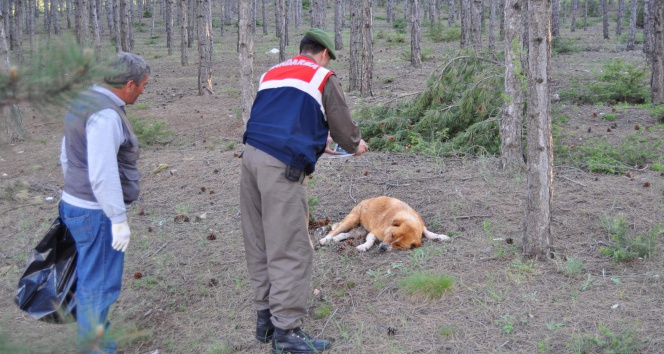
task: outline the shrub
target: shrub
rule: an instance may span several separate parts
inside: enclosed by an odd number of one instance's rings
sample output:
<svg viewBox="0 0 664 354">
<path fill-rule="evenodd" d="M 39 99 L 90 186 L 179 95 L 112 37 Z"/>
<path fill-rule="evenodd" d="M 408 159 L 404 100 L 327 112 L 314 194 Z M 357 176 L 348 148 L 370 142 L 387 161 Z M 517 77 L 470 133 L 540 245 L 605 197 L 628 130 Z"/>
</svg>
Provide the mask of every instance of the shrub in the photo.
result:
<svg viewBox="0 0 664 354">
<path fill-rule="evenodd" d="M 658 248 L 657 243 L 659 235 L 664 232 L 662 228 L 657 225 L 653 228 L 649 230 L 648 235 L 639 235 L 635 237 L 628 234 L 628 227 L 624 215 L 620 214 L 616 219 L 604 219 L 603 222 L 605 228 L 609 233 L 612 243 L 611 245 L 599 248 L 603 255 L 611 257 L 613 263 L 628 262 L 638 258 L 648 258 Z"/>
<path fill-rule="evenodd" d="M 578 47 L 577 48 L 575 41 L 571 39 L 568 39 L 558 36 L 553 37 L 552 44 L 552 49 L 553 53 L 558 54 L 569 54 L 576 53 L 582 50 Z"/>
<path fill-rule="evenodd" d="M 136 135 L 141 146 L 148 146 L 158 144 L 165 144 L 170 142 L 173 132 L 171 129 L 169 129 L 166 122 L 162 120 L 158 120 L 150 124 L 149 124 L 142 120 L 137 118 L 132 115 L 127 115 L 132 125 L 133 130 Z"/>
<path fill-rule="evenodd" d="M 650 95 L 648 83 L 645 79 L 646 75 L 646 68 L 640 69 L 633 65 L 625 63 L 622 59 L 613 59 L 605 63 L 602 71 L 595 75 L 597 80 L 586 84 L 579 84 L 578 78 L 572 78 L 572 88 L 565 90 L 561 90 L 560 95 L 562 99 L 585 103 L 596 104 L 600 102 L 614 103 L 619 102 L 625 102 L 634 104 L 643 103 Z"/>
</svg>

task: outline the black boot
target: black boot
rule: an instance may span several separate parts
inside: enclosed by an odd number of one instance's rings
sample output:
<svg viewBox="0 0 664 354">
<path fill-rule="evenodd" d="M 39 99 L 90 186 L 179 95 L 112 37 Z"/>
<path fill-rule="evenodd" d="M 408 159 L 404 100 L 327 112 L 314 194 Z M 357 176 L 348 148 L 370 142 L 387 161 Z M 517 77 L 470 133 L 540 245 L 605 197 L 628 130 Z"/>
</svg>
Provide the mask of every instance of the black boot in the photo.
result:
<svg viewBox="0 0 664 354">
<path fill-rule="evenodd" d="M 272 339 L 275 328 L 271 321 L 271 313 L 269 309 L 264 309 L 266 310 L 257 311 L 256 332 L 256 339 L 260 342 L 265 343 L 269 343 Z"/>
<path fill-rule="evenodd" d="M 317 353 L 330 348 L 331 344 L 330 341 L 313 338 L 298 327 L 290 330 L 284 330 L 276 327 L 272 343 L 272 354 L 283 354 L 287 353 L 296 354 Z"/>
</svg>

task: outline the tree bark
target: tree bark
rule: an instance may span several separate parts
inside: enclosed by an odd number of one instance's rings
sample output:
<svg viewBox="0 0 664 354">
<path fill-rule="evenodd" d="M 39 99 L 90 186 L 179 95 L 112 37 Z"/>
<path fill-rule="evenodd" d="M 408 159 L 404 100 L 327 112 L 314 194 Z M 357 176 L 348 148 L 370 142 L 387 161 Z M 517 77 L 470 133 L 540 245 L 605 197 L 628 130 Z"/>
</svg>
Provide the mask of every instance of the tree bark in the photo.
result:
<svg viewBox="0 0 664 354">
<path fill-rule="evenodd" d="M 610 39 L 609 34 L 609 24 L 608 9 L 607 0 L 601 0 L 602 9 L 603 13 L 603 38 L 607 40 Z"/>
<path fill-rule="evenodd" d="M 496 17 L 496 13 L 498 5 L 499 0 L 490 0 L 489 8 L 490 6 L 489 23 L 489 52 L 495 53 L 496 48 L 495 43 L 495 37 Z"/>
<path fill-rule="evenodd" d="M 165 0 L 165 21 L 166 33 L 167 55 L 171 57 L 173 50 L 173 27 L 174 23 L 173 18 L 173 0 Z"/>
<path fill-rule="evenodd" d="M 420 20 L 420 7 L 419 0 L 409 0 L 411 9 L 411 20 L 410 18 L 411 26 L 411 64 L 413 67 L 420 68 L 422 64 L 421 52 L 420 43 L 421 29 Z"/>
<path fill-rule="evenodd" d="M 649 53 L 651 46 L 652 48 L 651 41 L 651 33 L 649 33 L 650 27 L 650 4 L 649 0 L 644 0 L 643 15 L 643 38 L 644 36 L 643 51 L 645 54 Z M 646 57 L 648 60 L 649 56 L 647 54 Z"/>
<path fill-rule="evenodd" d="M 343 4 L 344 0 L 335 0 L 335 15 L 334 19 L 335 23 L 334 27 L 335 39 L 335 50 L 339 50 L 343 49 L 342 30 L 343 16 L 344 16 L 343 9 Z M 388 15 L 388 23 L 389 21 L 389 14 Z M 389 8 L 387 12 L 389 13 Z"/>
<path fill-rule="evenodd" d="M 8 106 L 0 107 L 0 145 L 6 144 L 16 140 L 20 141 L 25 139 L 26 133 L 23 127 L 23 121 L 21 111 L 17 105 Z M 7 37 L 3 23 L 4 21 L 4 12 L 0 10 L 0 53 L 1 69 L 5 71 L 9 70 L 10 64 L 9 51 Z"/>
<path fill-rule="evenodd" d="M 527 169 L 528 191 L 523 242 L 524 254 L 535 259 L 541 259 L 552 256 L 552 238 L 550 230 L 551 216 L 551 207 L 553 191 L 553 151 L 551 130 L 550 107 L 549 67 L 550 61 L 550 48 L 551 44 L 549 40 L 551 0 L 528 0 L 529 22 L 529 35 L 530 39 L 527 99 Z"/>
<path fill-rule="evenodd" d="M 471 21 L 472 17 L 471 2 L 472 0 L 461 0 L 460 14 L 461 20 L 461 30 L 462 30 L 460 42 L 460 47 L 464 48 L 471 43 L 471 31 L 472 25 Z"/>
<path fill-rule="evenodd" d="M 637 13 L 637 1 L 631 0 L 630 3 L 630 29 L 628 41 L 626 48 L 628 50 L 634 50 L 635 46 L 636 25 Z"/>
<path fill-rule="evenodd" d="M 100 28 L 100 24 L 98 16 L 97 5 L 97 1 L 91 0 L 90 4 L 91 8 L 91 25 L 93 32 L 93 41 L 96 59 L 98 63 L 102 61 L 102 52 L 101 43 Z"/>
<path fill-rule="evenodd" d="M 472 0 L 471 7 L 470 21 L 471 29 L 471 40 L 474 51 L 478 54 L 481 50 L 482 40 L 481 36 L 482 36 L 481 20 L 482 16 L 482 0 Z"/>
<path fill-rule="evenodd" d="M 189 49 L 187 27 L 187 0 L 180 0 L 180 31 L 181 45 L 180 49 L 181 53 L 181 66 L 188 66 Z"/>
<path fill-rule="evenodd" d="M 360 89 L 360 83 L 359 50 L 361 39 L 361 15 L 359 5 L 359 0 L 350 0 L 350 37 L 349 60 L 349 91 L 355 91 Z"/>
<path fill-rule="evenodd" d="M 14 43 L 13 48 L 15 61 L 20 66 L 23 62 L 22 39 L 23 25 L 23 0 L 14 0 L 15 9 L 14 10 L 15 14 L 14 15 L 15 20 Z"/>
<path fill-rule="evenodd" d="M 455 0 L 448 0 L 448 26 L 452 27 L 454 25 L 455 21 Z"/>
<path fill-rule="evenodd" d="M 362 97 L 369 97 L 373 95 L 372 90 L 373 66 L 373 53 L 372 30 L 372 21 L 373 17 L 372 10 L 372 0 L 363 0 L 362 33 L 363 44 L 362 63 L 362 78 L 361 93 Z"/>
<path fill-rule="evenodd" d="M 122 51 L 122 40 L 121 17 L 120 2 L 124 0 L 110 0 L 113 1 L 114 30 L 115 36 L 115 42 L 116 52 Z M 153 13 L 153 18 L 155 16 Z"/>
<path fill-rule="evenodd" d="M 120 19 L 121 45 L 122 51 L 127 52 L 131 52 L 131 39 L 130 28 L 131 24 L 130 20 L 131 18 L 129 2 L 131 0 L 118 0 L 120 3 Z"/>
<path fill-rule="evenodd" d="M 652 103 L 657 105 L 664 104 L 664 1 L 655 1 L 650 10 L 649 23 L 650 27 L 648 31 L 651 38 L 648 56 L 651 70 L 651 99 Z"/>
<path fill-rule="evenodd" d="M 571 32 L 575 32 L 576 28 L 576 17 L 578 5 L 578 0 L 571 0 L 570 12 L 571 22 L 570 30 Z"/>
<path fill-rule="evenodd" d="M 560 32 L 560 25 L 559 21 L 560 13 L 560 0 L 553 0 L 552 3 L 552 36 L 559 36 Z"/>
<path fill-rule="evenodd" d="M 524 168 L 524 151 L 522 143 L 522 128 L 524 101 L 523 82 L 525 80 L 520 62 L 522 23 L 522 0 L 506 0 L 504 9 L 505 27 L 504 47 L 505 51 L 505 80 L 504 84 L 506 100 L 500 123 L 501 153 L 501 168 L 506 169 L 515 168 L 520 170 Z"/>
<path fill-rule="evenodd" d="M 620 36 L 622 33 L 622 22 L 625 12 L 625 0 L 619 0 L 618 12 L 617 16 L 616 29 L 616 36 Z"/>
<path fill-rule="evenodd" d="M 199 63 L 198 68 L 198 89 L 199 95 L 207 95 L 213 93 L 211 62 L 212 52 L 211 8 L 210 0 L 197 0 L 198 12 L 197 18 Z"/>
<path fill-rule="evenodd" d="M 239 7 L 238 36 L 238 48 L 239 70 L 240 68 L 239 76 L 241 95 L 240 94 L 241 108 L 241 115 L 243 123 L 243 132 L 246 128 L 247 122 L 249 120 L 252 104 L 254 100 L 255 94 L 253 74 L 253 61 L 254 55 L 252 29 L 249 19 L 250 14 L 251 0 L 240 0 Z"/>
<path fill-rule="evenodd" d="M 76 0 L 76 17 L 75 15 L 76 22 L 76 36 L 78 44 L 82 47 L 87 47 L 87 35 L 88 21 L 87 0 Z"/>
<path fill-rule="evenodd" d="M 275 10 L 277 33 L 280 40 L 279 57 L 279 61 L 285 61 L 286 59 L 287 31 L 286 33 L 286 18 L 287 16 L 285 4 L 285 0 L 275 0 L 277 6 Z"/>
<path fill-rule="evenodd" d="M 312 27 L 321 29 L 325 29 L 325 16 L 326 18 L 325 9 L 325 0 L 311 0 L 310 4 L 312 12 L 312 17 L 311 19 Z"/>
</svg>

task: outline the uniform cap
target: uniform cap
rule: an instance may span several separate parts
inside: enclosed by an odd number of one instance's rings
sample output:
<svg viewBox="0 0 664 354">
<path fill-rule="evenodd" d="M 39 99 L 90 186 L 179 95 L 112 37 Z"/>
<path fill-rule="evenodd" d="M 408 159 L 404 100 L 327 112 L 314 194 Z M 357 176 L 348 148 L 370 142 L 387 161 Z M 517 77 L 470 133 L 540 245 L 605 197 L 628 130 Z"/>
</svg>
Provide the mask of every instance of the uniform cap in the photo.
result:
<svg viewBox="0 0 664 354">
<path fill-rule="evenodd" d="M 316 28 L 312 28 L 306 32 L 304 36 L 318 43 L 327 49 L 330 55 L 331 59 L 336 59 L 336 55 L 332 38 L 324 31 L 320 29 Z"/>
</svg>

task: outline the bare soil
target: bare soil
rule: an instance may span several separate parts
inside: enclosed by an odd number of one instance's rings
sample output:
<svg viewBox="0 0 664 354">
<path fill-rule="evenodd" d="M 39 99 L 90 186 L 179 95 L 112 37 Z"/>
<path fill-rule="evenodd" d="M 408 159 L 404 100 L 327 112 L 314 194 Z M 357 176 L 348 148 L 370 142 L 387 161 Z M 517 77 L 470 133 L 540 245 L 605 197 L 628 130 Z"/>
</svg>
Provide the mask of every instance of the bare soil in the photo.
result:
<svg viewBox="0 0 664 354">
<path fill-rule="evenodd" d="M 372 250 L 360 254 L 350 242 L 316 248 L 310 310 L 304 328 L 312 334 L 335 341 L 331 353 L 580 353 L 581 342 L 604 337 L 602 327 L 624 342 L 631 337 L 642 344 L 625 352 L 656 353 L 664 349 L 664 335 L 661 328 L 664 305 L 664 259 L 660 251 L 651 258 L 615 265 L 598 250 L 612 241 L 599 220 L 624 214 L 632 234 L 645 235 L 655 224 L 664 225 L 664 176 L 645 165 L 631 170 L 633 176 L 596 174 L 556 163 L 551 232 L 557 255 L 555 260 L 532 262 L 520 256 L 527 188 L 526 175 L 499 170 L 496 157 L 445 158 L 405 154 L 370 152 L 358 158 L 321 158 L 308 185 L 314 219 L 338 221 L 360 200 L 381 195 L 399 197 L 418 211 L 431 231 L 452 235 L 450 243 L 424 242 L 421 249 L 387 253 Z M 244 263 L 239 204 L 239 174 L 242 124 L 239 115 L 239 91 L 234 32 L 215 37 L 214 71 L 215 95 L 197 96 L 195 47 L 191 49 L 192 65 L 180 67 L 178 54 L 167 57 L 164 36 L 148 46 L 148 33 L 137 31 L 136 51 L 148 60 L 154 72 L 145 93 L 128 112 L 149 122 L 164 120 L 175 133 L 170 145 L 144 148 L 138 168 L 143 172 L 141 200 L 128 211 L 133 238 L 127 252 L 122 293 L 110 316 L 124 353 L 268 353 L 269 347 L 253 339 L 255 315 L 251 307 L 252 290 Z M 26 192 L 12 198 L 0 194 L 0 335 L 19 352 L 58 353 L 74 351 L 75 326 L 38 323 L 13 305 L 13 295 L 28 254 L 56 216 L 62 177 L 58 159 L 62 131 L 60 117 L 31 112 L 26 106 L 25 125 L 31 134 L 28 140 L 0 148 L 0 182 L 5 190 L 20 181 L 30 185 Z M 408 44 L 376 39 L 374 98 L 361 100 L 355 93 L 347 93 L 350 103 L 394 101 L 421 91 L 429 74 L 441 64 L 442 53 L 455 50 L 459 43 L 432 43 L 424 33 L 422 49 L 432 49 L 421 69 L 413 69 L 401 54 L 410 49 Z M 616 144 L 635 131 L 635 125 L 656 127 L 657 123 L 644 109 L 619 110 L 616 128 L 607 133 L 608 124 L 599 114 L 613 110 L 607 106 L 578 106 L 556 102 L 553 113 L 570 118 L 563 125 L 565 143 L 579 146 L 591 136 L 605 136 Z M 579 43 L 591 51 L 553 56 L 553 93 L 569 84 L 572 75 L 590 80 L 606 60 L 616 57 L 644 65 L 642 51 L 624 52 L 612 41 L 601 40 L 601 27 L 572 33 L 563 30 L 563 36 L 584 38 Z M 455 278 L 454 288 L 437 301 L 411 299 L 398 287 L 401 279 L 414 271 L 445 274 Z M 255 77 L 279 61 L 277 56 L 266 52 L 279 45 L 273 36 L 261 36 L 259 28 L 255 39 Z M 347 49 L 331 65 L 344 83 L 348 70 Z M 571 257 L 586 265 L 578 274 L 565 275 L 560 268 Z M 292 30 L 288 56 L 293 55 L 304 28 Z M 394 32 L 380 20 L 375 31 Z M 169 164 L 165 171 L 155 172 L 159 164 Z"/>
</svg>

